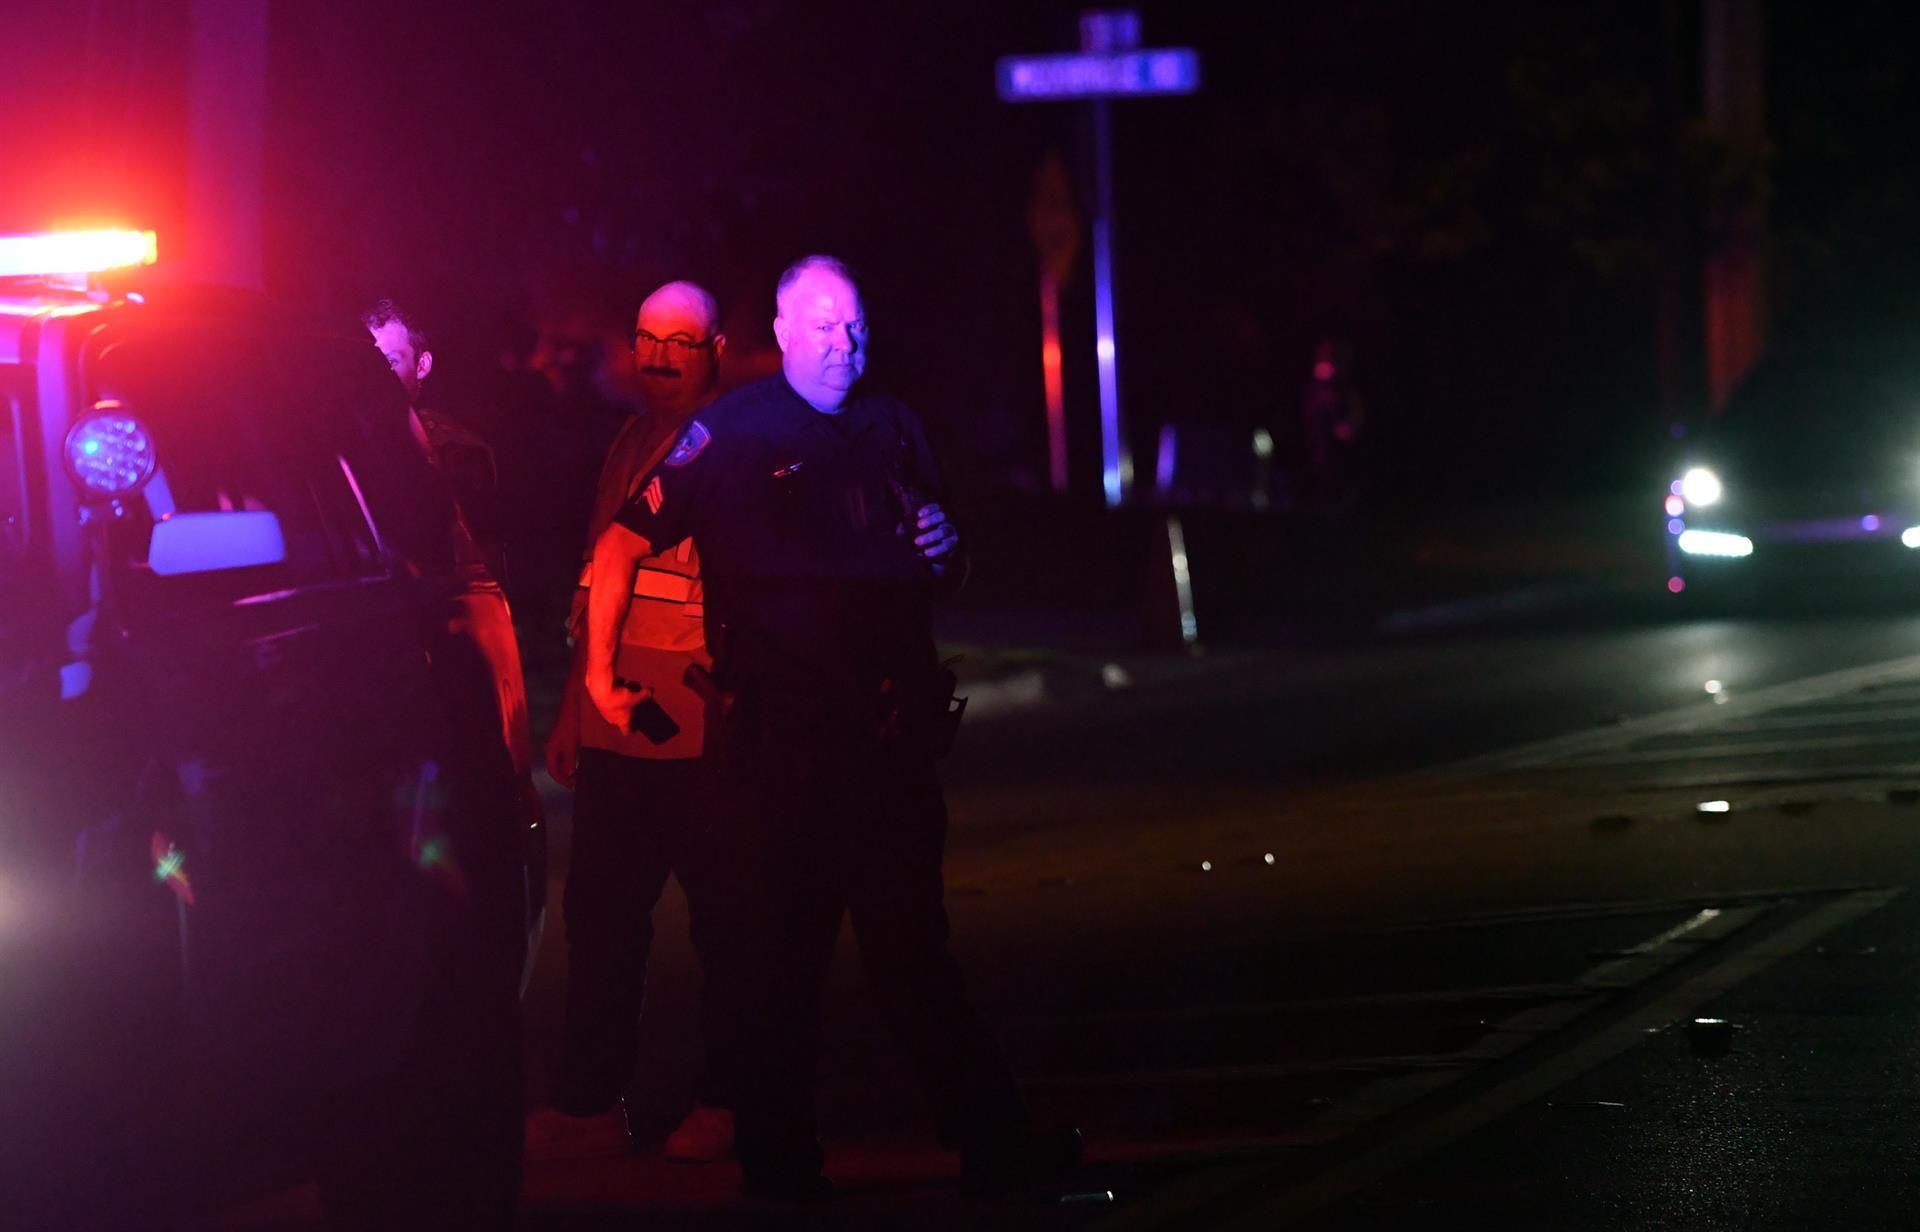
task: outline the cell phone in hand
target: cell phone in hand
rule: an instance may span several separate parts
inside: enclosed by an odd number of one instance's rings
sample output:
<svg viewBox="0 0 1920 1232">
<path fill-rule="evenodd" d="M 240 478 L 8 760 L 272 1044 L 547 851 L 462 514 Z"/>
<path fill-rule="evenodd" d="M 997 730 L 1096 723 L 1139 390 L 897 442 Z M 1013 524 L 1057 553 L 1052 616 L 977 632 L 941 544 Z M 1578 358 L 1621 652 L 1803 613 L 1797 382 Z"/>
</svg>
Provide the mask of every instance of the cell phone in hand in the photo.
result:
<svg viewBox="0 0 1920 1232">
<path fill-rule="evenodd" d="M 630 717 L 629 731 L 645 735 L 654 744 L 665 744 L 680 733 L 681 728 L 654 696 L 642 686 L 626 681 L 616 681 L 617 686 L 636 691 L 644 691 L 648 694 L 632 709 Z"/>
</svg>

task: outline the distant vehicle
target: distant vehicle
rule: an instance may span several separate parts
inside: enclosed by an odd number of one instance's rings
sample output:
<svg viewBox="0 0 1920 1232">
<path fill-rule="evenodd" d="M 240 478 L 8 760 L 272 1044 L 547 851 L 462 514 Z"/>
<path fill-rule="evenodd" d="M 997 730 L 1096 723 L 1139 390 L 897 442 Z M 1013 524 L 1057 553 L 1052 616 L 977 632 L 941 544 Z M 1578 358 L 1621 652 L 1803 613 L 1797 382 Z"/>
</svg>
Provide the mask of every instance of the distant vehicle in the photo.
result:
<svg viewBox="0 0 1920 1232">
<path fill-rule="evenodd" d="M 473 547 L 390 373 L 355 322 L 322 329 L 239 293 L 116 294 L 20 275 L 32 245 L 0 236 L 0 1205 L 9 1227 L 165 1227 L 177 1216 L 312 1178 L 332 1219 L 347 1226 L 506 1227 L 517 1201 L 522 1103 L 518 996 L 544 907 L 545 834 L 532 781 L 525 691 L 507 605 Z"/>
<path fill-rule="evenodd" d="M 1911 345 L 1883 347 L 1848 341 L 1789 345 L 1766 356 L 1736 392 L 1724 412 L 1690 439 L 1662 500 L 1668 563 L 1667 589 L 1676 595 L 1820 597 L 1826 587 L 1868 594 L 1920 582 L 1920 353 Z"/>
</svg>

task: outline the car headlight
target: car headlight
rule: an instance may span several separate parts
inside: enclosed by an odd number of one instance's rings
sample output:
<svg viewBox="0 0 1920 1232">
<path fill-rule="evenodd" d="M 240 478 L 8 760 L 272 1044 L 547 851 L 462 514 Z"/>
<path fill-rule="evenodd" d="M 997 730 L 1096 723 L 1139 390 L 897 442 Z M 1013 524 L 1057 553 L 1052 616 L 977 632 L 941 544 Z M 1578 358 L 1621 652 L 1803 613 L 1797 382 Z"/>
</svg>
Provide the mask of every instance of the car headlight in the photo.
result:
<svg viewBox="0 0 1920 1232">
<path fill-rule="evenodd" d="M 1712 471 L 1702 467 L 1688 469 L 1681 479 L 1680 494 L 1689 505 L 1695 507 L 1709 506 L 1720 500 L 1723 494 L 1723 487 L 1720 480 Z"/>
</svg>

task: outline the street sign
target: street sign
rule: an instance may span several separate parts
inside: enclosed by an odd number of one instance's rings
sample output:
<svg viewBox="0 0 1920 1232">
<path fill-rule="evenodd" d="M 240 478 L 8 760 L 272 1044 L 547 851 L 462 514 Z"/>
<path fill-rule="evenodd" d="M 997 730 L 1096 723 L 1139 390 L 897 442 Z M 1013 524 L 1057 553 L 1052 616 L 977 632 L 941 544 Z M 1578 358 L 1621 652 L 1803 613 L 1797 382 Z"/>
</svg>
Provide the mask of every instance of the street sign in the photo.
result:
<svg viewBox="0 0 1920 1232">
<path fill-rule="evenodd" d="M 1136 50 L 1141 44 L 1141 20 L 1138 10 L 1084 10 L 1080 18 L 1081 52 L 1111 53 Z"/>
<path fill-rule="evenodd" d="M 1005 102 L 1037 102 L 1191 94 L 1199 88 L 1201 75 L 1199 54 L 1193 48 L 1165 48 L 1113 53 L 1077 53 L 1002 57 L 997 63 L 998 95 Z"/>
</svg>

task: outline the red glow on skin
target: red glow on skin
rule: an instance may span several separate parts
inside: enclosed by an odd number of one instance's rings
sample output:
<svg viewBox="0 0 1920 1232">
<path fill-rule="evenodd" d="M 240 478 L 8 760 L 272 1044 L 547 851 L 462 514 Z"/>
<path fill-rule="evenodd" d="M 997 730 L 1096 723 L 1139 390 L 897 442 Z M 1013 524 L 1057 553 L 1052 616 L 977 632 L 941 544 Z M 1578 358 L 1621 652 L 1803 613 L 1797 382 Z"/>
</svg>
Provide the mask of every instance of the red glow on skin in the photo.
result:
<svg viewBox="0 0 1920 1232">
<path fill-rule="evenodd" d="M 1668 580 L 1667 587 L 1671 593 L 1676 594 L 1682 593 L 1686 589 L 1686 584 L 1683 578 L 1676 576 Z"/>
<path fill-rule="evenodd" d="M 1335 374 L 1335 366 L 1332 361 L 1323 359 L 1315 362 L 1313 370 L 1314 378 L 1319 381 L 1331 381 Z"/>
</svg>

